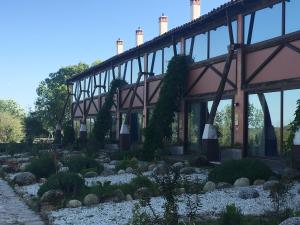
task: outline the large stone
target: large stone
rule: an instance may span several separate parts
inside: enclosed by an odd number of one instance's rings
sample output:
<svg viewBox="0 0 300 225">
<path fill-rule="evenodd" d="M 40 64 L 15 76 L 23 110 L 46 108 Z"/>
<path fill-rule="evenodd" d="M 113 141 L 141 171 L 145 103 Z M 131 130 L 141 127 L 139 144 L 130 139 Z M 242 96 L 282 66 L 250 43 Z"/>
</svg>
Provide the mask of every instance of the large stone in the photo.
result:
<svg viewBox="0 0 300 225">
<path fill-rule="evenodd" d="M 14 177 L 13 182 L 21 186 L 25 185 L 29 185 L 34 183 L 36 182 L 36 178 L 35 177 L 32 173 L 28 172 L 22 172 L 20 173 L 19 173 Z"/>
<path fill-rule="evenodd" d="M 150 164 L 148 167 L 149 172 L 150 171 L 152 171 L 156 168 L 156 164 Z"/>
<path fill-rule="evenodd" d="M 22 162 L 19 168 L 21 169 L 19 170 L 23 172 L 27 169 L 25 168 L 31 163 L 25 162 L 23 164 Z"/>
<path fill-rule="evenodd" d="M 186 175 L 195 173 L 195 168 L 191 167 L 185 167 L 181 169 L 180 170 L 180 174 L 186 174 Z"/>
<path fill-rule="evenodd" d="M 126 173 L 133 173 L 134 172 L 133 168 L 129 167 L 127 168 L 126 169 Z"/>
<path fill-rule="evenodd" d="M 256 186 L 261 185 L 262 185 L 266 182 L 264 181 L 266 180 L 258 179 L 254 181 L 253 185 L 258 185 Z"/>
<path fill-rule="evenodd" d="M 266 190 L 270 190 L 276 185 L 280 182 L 276 180 L 270 180 L 272 181 L 268 181 L 263 184 L 263 189 Z"/>
<path fill-rule="evenodd" d="M 93 194 L 89 194 L 85 196 L 83 202 L 83 203 L 85 206 L 89 206 L 94 205 L 99 203 L 99 199 L 97 195 Z"/>
<path fill-rule="evenodd" d="M 78 200 L 70 200 L 67 204 L 66 206 L 69 208 L 77 208 L 82 206 L 82 203 Z"/>
<path fill-rule="evenodd" d="M 119 175 L 124 174 L 125 174 L 125 170 L 122 170 L 122 169 L 118 171 L 118 173 Z"/>
<path fill-rule="evenodd" d="M 124 194 L 122 190 L 118 189 L 117 189 L 113 191 L 111 200 L 114 202 L 120 202 L 126 200 L 126 196 Z"/>
<path fill-rule="evenodd" d="M 127 194 L 126 197 L 126 201 L 132 201 L 133 199 L 131 195 L 129 194 Z"/>
<path fill-rule="evenodd" d="M 177 162 L 173 164 L 172 167 L 172 168 L 180 170 L 181 169 L 185 167 L 183 166 L 185 166 L 183 162 Z"/>
<path fill-rule="evenodd" d="M 69 167 L 63 167 L 65 166 L 61 167 L 60 167 L 58 172 L 62 173 L 66 173 L 69 172 Z"/>
<path fill-rule="evenodd" d="M 117 160 L 113 160 L 108 164 L 112 165 L 116 165 L 115 166 L 119 164 L 120 162 Z"/>
<path fill-rule="evenodd" d="M 59 205 L 63 202 L 64 198 L 64 193 L 60 190 L 50 190 L 46 192 L 45 192 L 40 199 L 40 202 L 43 203 L 51 203 L 51 205 Z"/>
<path fill-rule="evenodd" d="M 97 172 L 91 171 L 84 174 L 85 179 L 86 178 L 90 178 L 97 177 L 98 176 Z"/>
<path fill-rule="evenodd" d="M 259 195 L 258 191 L 252 188 L 244 187 L 246 188 L 242 188 L 239 192 L 239 195 L 238 193 L 239 198 L 244 199 L 251 199 L 259 197 Z"/>
<path fill-rule="evenodd" d="M 148 167 L 149 163 L 145 161 L 139 161 L 138 163 L 139 171 L 144 172 L 148 171 Z"/>
<path fill-rule="evenodd" d="M 300 225 L 300 217 L 292 217 L 290 218 L 289 218 L 285 220 L 281 223 L 278 225 Z"/>
<path fill-rule="evenodd" d="M 226 182 L 219 182 L 216 187 L 217 189 L 221 189 L 230 188 L 232 187 L 232 185 Z"/>
<path fill-rule="evenodd" d="M 234 186 L 237 187 L 246 187 L 250 185 L 250 180 L 247 178 L 241 178 L 237 179 L 234 183 Z"/>
<path fill-rule="evenodd" d="M 159 165 L 158 165 L 153 169 L 153 173 L 157 175 L 164 175 L 168 173 L 168 167 L 166 165 L 162 164 Z"/>
<path fill-rule="evenodd" d="M 138 189 L 137 190 L 134 195 L 135 199 L 142 199 L 151 197 L 152 194 L 149 188 L 146 187 L 142 187 Z"/>
<path fill-rule="evenodd" d="M 216 188 L 216 184 L 214 182 L 210 181 L 206 182 L 206 183 L 203 188 L 203 191 L 207 192 L 214 191 Z"/>
</svg>

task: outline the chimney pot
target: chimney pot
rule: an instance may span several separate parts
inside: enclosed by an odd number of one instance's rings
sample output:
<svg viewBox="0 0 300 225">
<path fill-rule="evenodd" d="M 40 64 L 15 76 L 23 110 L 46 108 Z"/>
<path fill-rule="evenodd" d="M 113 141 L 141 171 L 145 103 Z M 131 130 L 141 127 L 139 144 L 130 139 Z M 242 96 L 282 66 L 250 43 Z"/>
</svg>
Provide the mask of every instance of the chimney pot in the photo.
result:
<svg viewBox="0 0 300 225">
<path fill-rule="evenodd" d="M 144 34 L 143 30 L 139 27 L 138 28 L 136 31 L 136 45 L 138 46 L 144 43 Z"/>
<path fill-rule="evenodd" d="M 117 52 L 118 55 L 124 52 L 124 41 L 119 38 L 116 42 Z"/>
<path fill-rule="evenodd" d="M 190 0 L 191 12 L 191 20 L 194 20 L 200 17 L 201 15 L 201 0 Z"/>
<path fill-rule="evenodd" d="M 162 13 L 162 14 L 159 18 L 159 34 L 161 35 L 167 32 L 168 30 L 168 17 L 164 15 L 164 13 Z"/>
</svg>

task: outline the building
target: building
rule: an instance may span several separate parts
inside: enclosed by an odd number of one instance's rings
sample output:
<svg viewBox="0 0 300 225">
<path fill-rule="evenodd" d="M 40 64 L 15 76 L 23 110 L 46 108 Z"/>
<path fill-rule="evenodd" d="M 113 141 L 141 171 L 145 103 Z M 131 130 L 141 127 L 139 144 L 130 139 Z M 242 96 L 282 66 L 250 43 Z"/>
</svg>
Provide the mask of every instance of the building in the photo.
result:
<svg viewBox="0 0 300 225">
<path fill-rule="evenodd" d="M 124 43 L 121 39 L 117 40 L 117 54 L 109 59 L 68 80 L 70 93 L 73 97 L 72 104 L 72 114 L 75 128 L 79 131 L 80 121 L 86 124 L 89 131 L 92 126 L 95 115 L 105 100 L 105 95 L 112 79 L 121 78 L 127 81 L 128 85 L 121 89 L 116 96 L 113 110 L 114 122 L 110 136 L 113 141 L 119 140 L 119 132 L 122 121 L 133 99 L 133 110 L 131 114 L 131 140 L 137 142 L 142 141 L 142 128 L 147 127 L 147 121 L 158 98 L 163 77 L 170 59 L 177 54 L 191 55 L 195 62 L 190 68 L 190 73 L 186 79 L 185 90 L 181 108 L 176 116 L 176 121 L 173 125 L 173 143 L 184 143 L 185 151 L 203 151 L 201 140 L 205 124 L 222 77 L 225 63 L 228 56 L 228 45 L 234 46 L 234 51 L 225 88 L 215 121 L 221 134 L 219 141 L 220 145 L 224 147 L 240 146 L 244 156 L 268 157 L 275 157 L 284 151 L 289 132 L 288 125 L 293 119 L 293 115 L 296 108 L 296 102 L 300 97 L 300 0 L 233 0 L 215 9 L 206 15 L 200 16 L 200 0 L 190 0 L 191 8 L 191 21 L 168 32 L 168 19 L 164 14 L 159 18 L 160 30 L 160 35 L 152 40 L 143 43 L 143 30 L 139 28 L 136 32 L 137 46 L 123 53 Z M 139 72 L 152 72 L 154 76 L 144 75 L 138 84 L 136 83 Z M 134 96 L 134 87 L 137 85 L 137 90 Z"/>
</svg>

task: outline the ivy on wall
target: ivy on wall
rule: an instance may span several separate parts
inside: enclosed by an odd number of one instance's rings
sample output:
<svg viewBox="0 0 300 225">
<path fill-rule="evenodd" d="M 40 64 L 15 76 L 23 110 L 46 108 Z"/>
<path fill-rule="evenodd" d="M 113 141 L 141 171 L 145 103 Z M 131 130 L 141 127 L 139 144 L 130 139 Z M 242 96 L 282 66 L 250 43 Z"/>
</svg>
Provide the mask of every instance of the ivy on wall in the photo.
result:
<svg viewBox="0 0 300 225">
<path fill-rule="evenodd" d="M 289 150 L 291 149 L 293 145 L 293 141 L 295 134 L 298 130 L 299 128 L 300 130 L 300 98 L 297 102 L 297 107 L 295 113 L 294 112 L 295 117 L 293 121 L 291 122 L 289 130 L 290 132 L 288 139 L 287 148 L 287 150 Z"/>
<path fill-rule="evenodd" d="M 116 79 L 111 82 L 109 91 L 108 92 L 106 96 L 105 101 L 103 105 L 97 114 L 93 130 L 93 136 L 97 143 L 99 143 L 101 147 L 103 147 L 105 143 L 105 139 L 109 132 L 111 128 L 112 124 L 112 120 L 111 109 L 113 105 L 114 101 L 114 96 L 116 93 L 117 89 L 127 84 L 127 82 L 123 80 L 119 79 Z"/>
<path fill-rule="evenodd" d="M 153 159 L 156 155 L 157 150 L 162 149 L 165 140 L 170 138 L 172 134 L 172 129 L 171 124 L 173 123 L 175 116 L 175 112 L 177 112 L 180 106 L 184 88 L 185 78 L 188 74 L 188 67 L 190 58 L 186 56 L 174 56 L 170 61 L 168 65 L 167 71 L 165 76 L 163 82 L 160 92 L 159 98 L 154 110 L 153 115 L 150 120 L 145 131 L 145 139 L 143 149 L 143 157 L 147 159 Z"/>
</svg>

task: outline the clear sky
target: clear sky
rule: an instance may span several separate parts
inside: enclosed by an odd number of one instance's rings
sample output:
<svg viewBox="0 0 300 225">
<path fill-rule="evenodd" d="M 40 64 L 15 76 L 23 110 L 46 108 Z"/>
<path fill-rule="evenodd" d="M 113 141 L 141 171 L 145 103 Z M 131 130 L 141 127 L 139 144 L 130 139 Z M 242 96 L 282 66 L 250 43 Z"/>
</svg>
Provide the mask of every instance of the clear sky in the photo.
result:
<svg viewBox="0 0 300 225">
<path fill-rule="evenodd" d="M 33 107 L 36 96 L 36 89 L 40 81 L 46 78 L 50 72 L 55 72 L 61 67 L 76 64 L 81 61 L 90 64 L 97 59 L 104 60 L 114 55 L 116 51 L 115 41 L 120 37 L 125 41 L 125 50 L 135 46 L 135 31 L 139 25 L 144 29 L 145 41 L 149 40 L 158 35 L 158 17 L 164 12 L 169 18 L 169 29 L 173 28 L 189 21 L 190 17 L 189 0 L 87 0 L 0 0 L 0 99 L 14 99 L 26 109 Z M 226 0 L 202 0 L 202 15 L 228 1 Z"/>
</svg>

